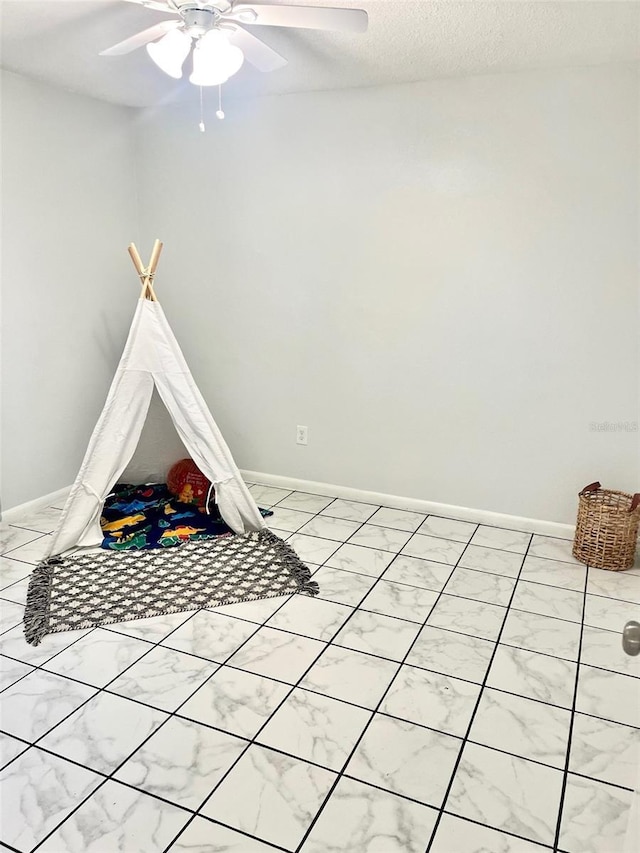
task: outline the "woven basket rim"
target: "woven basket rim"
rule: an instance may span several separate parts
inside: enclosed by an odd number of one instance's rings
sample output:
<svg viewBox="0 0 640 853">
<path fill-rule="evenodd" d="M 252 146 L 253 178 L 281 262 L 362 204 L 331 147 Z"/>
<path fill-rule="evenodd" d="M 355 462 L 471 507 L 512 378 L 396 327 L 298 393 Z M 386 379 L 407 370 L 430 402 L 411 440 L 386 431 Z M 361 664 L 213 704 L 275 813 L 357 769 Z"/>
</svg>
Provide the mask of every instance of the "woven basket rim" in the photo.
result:
<svg viewBox="0 0 640 853">
<path fill-rule="evenodd" d="M 599 507 L 601 511 L 606 512 L 627 514 L 632 516 L 640 512 L 640 504 L 633 510 L 630 509 L 635 495 L 617 490 L 609 490 L 601 489 L 596 492 L 581 493 L 579 496 L 579 503 Z M 608 498 L 620 498 L 621 500 L 613 502 L 609 502 Z"/>
<path fill-rule="evenodd" d="M 634 494 L 625 491 L 603 488 L 590 491 L 584 491 L 579 494 L 579 497 L 589 499 L 593 499 L 603 495 L 618 495 L 633 500 Z"/>
</svg>

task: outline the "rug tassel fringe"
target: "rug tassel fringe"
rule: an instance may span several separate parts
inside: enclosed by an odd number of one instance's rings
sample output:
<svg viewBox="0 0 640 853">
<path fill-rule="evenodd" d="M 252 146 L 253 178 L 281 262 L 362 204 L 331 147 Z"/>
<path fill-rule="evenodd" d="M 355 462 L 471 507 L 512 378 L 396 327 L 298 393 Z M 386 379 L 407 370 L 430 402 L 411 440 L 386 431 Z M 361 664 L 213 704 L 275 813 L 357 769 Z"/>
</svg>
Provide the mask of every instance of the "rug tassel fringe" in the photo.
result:
<svg viewBox="0 0 640 853">
<path fill-rule="evenodd" d="M 26 642 L 36 647 L 48 632 L 49 620 L 49 608 L 52 578 L 55 564 L 61 561 L 54 559 L 42 563 L 35 568 L 30 577 L 24 616 L 24 631 Z"/>
<path fill-rule="evenodd" d="M 277 546 L 279 550 L 284 552 L 282 558 L 282 562 L 296 581 L 298 585 L 297 592 L 311 596 L 315 596 L 319 594 L 319 586 L 317 582 L 311 580 L 311 573 L 309 569 L 301 560 L 292 548 L 269 529 L 263 529 L 258 536 L 259 540 Z"/>
</svg>

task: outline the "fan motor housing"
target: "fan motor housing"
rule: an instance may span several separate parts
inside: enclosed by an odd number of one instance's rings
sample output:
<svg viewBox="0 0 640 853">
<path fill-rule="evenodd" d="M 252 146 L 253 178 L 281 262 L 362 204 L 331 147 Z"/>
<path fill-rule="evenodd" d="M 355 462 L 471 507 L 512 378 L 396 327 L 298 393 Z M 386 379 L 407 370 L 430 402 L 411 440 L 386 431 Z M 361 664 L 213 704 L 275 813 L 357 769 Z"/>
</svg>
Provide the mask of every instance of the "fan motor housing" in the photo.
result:
<svg viewBox="0 0 640 853">
<path fill-rule="evenodd" d="M 190 0 L 190 2 L 180 2 L 176 3 L 181 15 L 184 19 L 188 13 L 203 13 L 211 15 L 217 18 L 230 12 L 233 4 L 230 0 L 218 0 L 199 2 L 196 0 Z"/>
<path fill-rule="evenodd" d="M 213 28 L 220 17 L 220 12 L 211 8 L 200 8 L 192 4 L 186 4 L 180 7 L 180 13 L 185 25 L 185 30 L 191 37 L 199 37 Z"/>
</svg>

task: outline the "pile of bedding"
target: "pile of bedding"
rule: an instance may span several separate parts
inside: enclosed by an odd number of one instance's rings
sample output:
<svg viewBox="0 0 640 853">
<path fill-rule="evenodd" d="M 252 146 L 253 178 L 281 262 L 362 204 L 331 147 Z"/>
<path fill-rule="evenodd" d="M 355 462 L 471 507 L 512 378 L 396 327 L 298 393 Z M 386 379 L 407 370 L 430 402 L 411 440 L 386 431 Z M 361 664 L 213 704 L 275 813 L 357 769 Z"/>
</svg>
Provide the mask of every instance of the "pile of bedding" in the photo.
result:
<svg viewBox="0 0 640 853">
<path fill-rule="evenodd" d="M 161 548 L 179 545 L 189 540 L 208 539 L 233 533 L 220 516 L 215 505 L 211 506 L 209 515 L 192 504 L 182 503 L 171 493 L 165 484 L 129 485 L 119 483 L 105 501 L 101 521 L 101 525 L 104 536 L 102 548 L 117 550 Z M 263 516 L 273 515 L 272 511 L 260 509 Z"/>
</svg>

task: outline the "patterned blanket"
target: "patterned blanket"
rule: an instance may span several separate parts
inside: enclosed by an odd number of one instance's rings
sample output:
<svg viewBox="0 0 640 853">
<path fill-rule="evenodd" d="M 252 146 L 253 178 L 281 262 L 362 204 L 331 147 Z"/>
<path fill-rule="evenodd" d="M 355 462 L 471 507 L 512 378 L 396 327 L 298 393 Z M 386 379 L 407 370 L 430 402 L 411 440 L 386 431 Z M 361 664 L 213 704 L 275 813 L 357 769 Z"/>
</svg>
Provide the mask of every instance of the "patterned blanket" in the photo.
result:
<svg viewBox="0 0 640 853">
<path fill-rule="evenodd" d="M 119 483 L 105 501 L 101 521 L 104 538 L 101 547 L 112 550 L 145 549 L 174 546 L 190 540 L 208 539 L 233 533 L 220 516 L 214 504 L 208 514 L 192 504 L 182 503 L 170 492 L 165 484 L 131 485 Z M 270 510 L 260 510 L 263 516 L 273 515 Z"/>
</svg>

